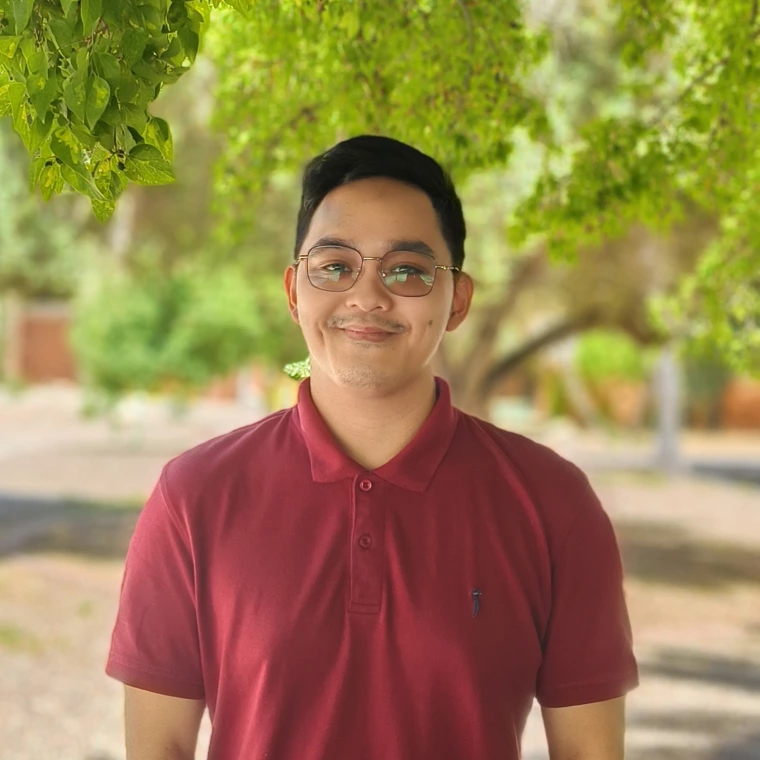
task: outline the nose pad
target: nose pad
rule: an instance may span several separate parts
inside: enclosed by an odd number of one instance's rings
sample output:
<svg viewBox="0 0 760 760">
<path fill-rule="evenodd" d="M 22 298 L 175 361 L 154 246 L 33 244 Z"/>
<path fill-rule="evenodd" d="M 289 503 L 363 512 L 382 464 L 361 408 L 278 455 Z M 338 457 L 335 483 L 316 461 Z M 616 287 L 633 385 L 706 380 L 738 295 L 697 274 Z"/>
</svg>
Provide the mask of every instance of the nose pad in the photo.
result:
<svg viewBox="0 0 760 760">
<path fill-rule="evenodd" d="M 358 277 L 351 288 L 346 292 L 348 305 L 355 305 L 366 311 L 372 310 L 379 305 L 386 306 L 393 302 L 393 295 L 386 285 L 382 278 L 381 261 L 364 261 Z M 375 271 L 370 271 L 371 267 Z"/>
</svg>

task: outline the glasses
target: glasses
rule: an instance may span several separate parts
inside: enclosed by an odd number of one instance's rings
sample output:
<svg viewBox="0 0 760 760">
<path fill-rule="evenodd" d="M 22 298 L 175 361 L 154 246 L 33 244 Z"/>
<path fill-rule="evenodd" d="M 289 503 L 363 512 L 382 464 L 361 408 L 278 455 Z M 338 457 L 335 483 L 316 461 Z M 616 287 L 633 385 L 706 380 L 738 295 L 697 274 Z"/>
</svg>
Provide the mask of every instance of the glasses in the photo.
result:
<svg viewBox="0 0 760 760">
<path fill-rule="evenodd" d="M 460 267 L 437 265 L 434 257 L 426 253 L 409 251 L 390 251 L 382 257 L 364 257 L 356 249 L 340 246 L 316 246 L 310 250 L 308 254 L 298 256 L 295 267 L 302 261 L 306 261 L 308 279 L 313 286 L 321 290 L 333 292 L 343 292 L 349 290 L 359 278 L 365 261 L 380 261 L 379 274 L 385 286 L 394 294 L 407 297 L 420 297 L 430 293 L 434 285 L 437 271 L 442 270 L 460 272 Z"/>
</svg>

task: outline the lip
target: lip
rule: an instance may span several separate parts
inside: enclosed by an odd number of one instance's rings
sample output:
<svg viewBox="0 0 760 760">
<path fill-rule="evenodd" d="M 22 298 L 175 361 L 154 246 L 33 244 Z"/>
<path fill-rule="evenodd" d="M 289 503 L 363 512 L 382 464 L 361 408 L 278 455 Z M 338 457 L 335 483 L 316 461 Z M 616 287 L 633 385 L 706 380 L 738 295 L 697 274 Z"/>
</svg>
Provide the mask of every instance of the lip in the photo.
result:
<svg viewBox="0 0 760 760">
<path fill-rule="evenodd" d="M 395 336 L 397 334 L 385 330 L 369 328 L 342 328 L 343 332 L 350 338 L 357 341 L 382 342 Z"/>
</svg>

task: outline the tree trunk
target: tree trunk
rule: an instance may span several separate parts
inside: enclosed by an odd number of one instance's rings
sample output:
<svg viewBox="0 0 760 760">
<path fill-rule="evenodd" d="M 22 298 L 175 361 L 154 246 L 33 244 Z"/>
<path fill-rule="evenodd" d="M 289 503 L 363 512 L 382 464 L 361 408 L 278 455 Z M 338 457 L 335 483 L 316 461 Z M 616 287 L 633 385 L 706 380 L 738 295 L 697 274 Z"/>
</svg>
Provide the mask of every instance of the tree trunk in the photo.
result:
<svg viewBox="0 0 760 760">
<path fill-rule="evenodd" d="M 497 385 L 520 365 L 535 354 L 553 344 L 590 327 L 598 321 L 594 313 L 587 313 L 558 322 L 530 339 L 495 363 L 472 389 L 458 398 L 458 406 L 469 413 L 487 419 L 489 415 L 489 404 Z"/>
</svg>

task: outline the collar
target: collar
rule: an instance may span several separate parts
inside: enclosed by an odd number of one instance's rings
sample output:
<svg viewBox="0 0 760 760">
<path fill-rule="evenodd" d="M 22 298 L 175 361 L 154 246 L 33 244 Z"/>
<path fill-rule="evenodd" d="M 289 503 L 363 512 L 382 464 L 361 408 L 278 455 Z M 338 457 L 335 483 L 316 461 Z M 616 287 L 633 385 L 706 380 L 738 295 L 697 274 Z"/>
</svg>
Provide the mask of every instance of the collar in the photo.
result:
<svg viewBox="0 0 760 760">
<path fill-rule="evenodd" d="M 373 471 L 375 475 L 399 487 L 418 492 L 425 492 L 449 447 L 455 431 L 458 419 L 458 412 L 452 405 L 449 385 L 441 378 L 436 377 L 437 399 L 432 411 L 409 444 L 390 461 Z M 314 405 L 310 390 L 310 381 L 307 377 L 298 388 L 298 404 L 294 409 L 293 420 L 302 433 L 310 458 L 312 477 L 315 482 L 334 482 L 368 472 L 345 453 L 340 447 Z"/>
</svg>

